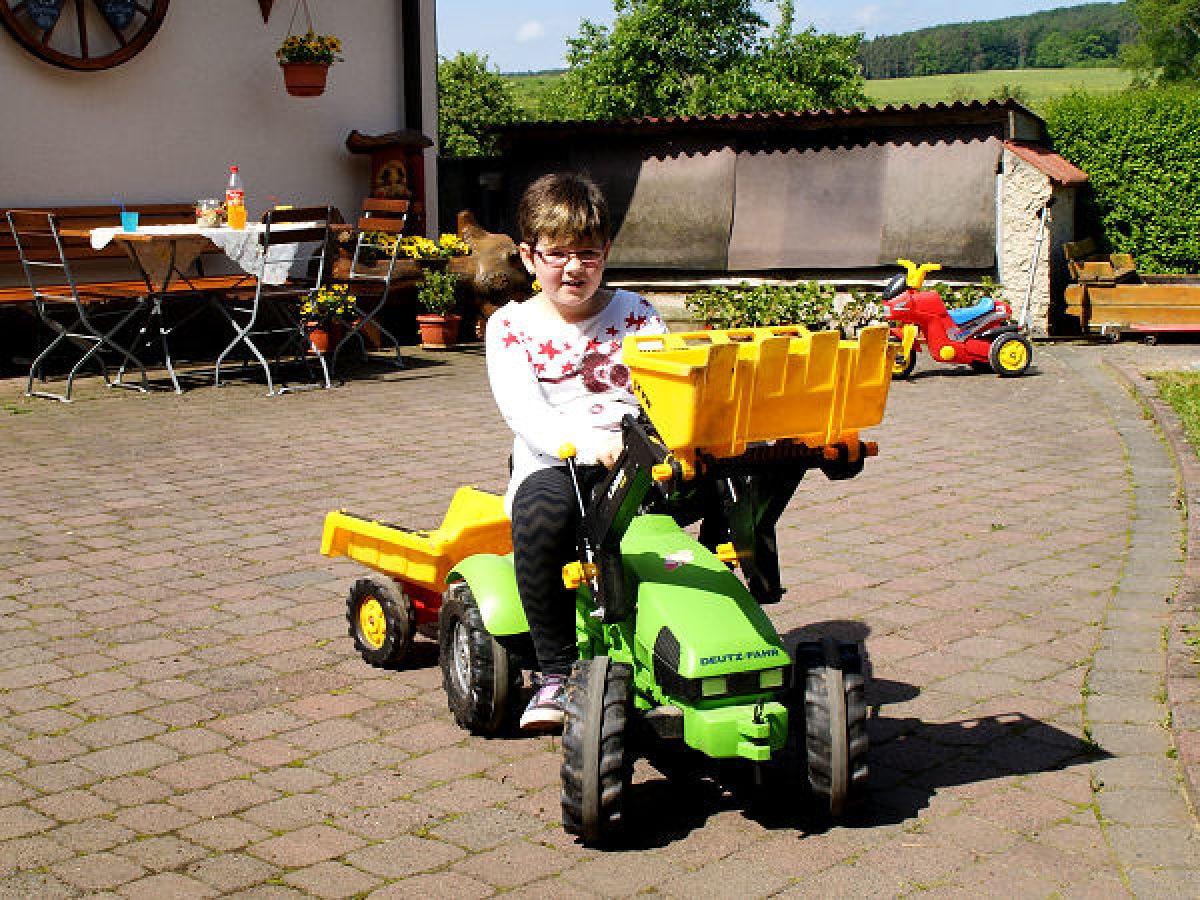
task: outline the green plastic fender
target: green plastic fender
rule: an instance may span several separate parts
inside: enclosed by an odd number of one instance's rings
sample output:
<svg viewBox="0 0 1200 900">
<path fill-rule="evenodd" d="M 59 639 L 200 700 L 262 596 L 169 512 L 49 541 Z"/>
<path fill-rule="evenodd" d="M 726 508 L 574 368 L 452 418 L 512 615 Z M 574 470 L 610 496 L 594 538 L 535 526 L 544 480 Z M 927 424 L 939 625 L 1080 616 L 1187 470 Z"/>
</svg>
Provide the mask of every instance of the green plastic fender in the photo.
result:
<svg viewBox="0 0 1200 900">
<path fill-rule="evenodd" d="M 486 629 L 494 636 L 516 635 L 528 632 L 529 628 L 516 585 L 512 553 L 504 556 L 492 554 L 476 554 L 458 563 L 447 575 L 447 582 L 466 581 L 475 599 Z"/>
</svg>

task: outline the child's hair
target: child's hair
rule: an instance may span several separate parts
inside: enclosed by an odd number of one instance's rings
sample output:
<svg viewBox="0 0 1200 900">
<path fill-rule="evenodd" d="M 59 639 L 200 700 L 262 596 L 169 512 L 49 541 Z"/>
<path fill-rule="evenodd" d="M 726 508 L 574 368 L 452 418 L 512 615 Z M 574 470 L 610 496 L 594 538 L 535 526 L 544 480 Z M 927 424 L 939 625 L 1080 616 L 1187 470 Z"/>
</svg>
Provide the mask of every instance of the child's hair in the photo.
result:
<svg viewBox="0 0 1200 900">
<path fill-rule="evenodd" d="M 528 186 L 519 202 L 517 222 L 522 239 L 533 245 L 541 238 L 572 244 L 582 242 L 608 243 L 610 235 L 610 218 L 607 202 L 600 188 L 587 176 L 571 173 L 556 173 L 542 176 Z"/>
</svg>

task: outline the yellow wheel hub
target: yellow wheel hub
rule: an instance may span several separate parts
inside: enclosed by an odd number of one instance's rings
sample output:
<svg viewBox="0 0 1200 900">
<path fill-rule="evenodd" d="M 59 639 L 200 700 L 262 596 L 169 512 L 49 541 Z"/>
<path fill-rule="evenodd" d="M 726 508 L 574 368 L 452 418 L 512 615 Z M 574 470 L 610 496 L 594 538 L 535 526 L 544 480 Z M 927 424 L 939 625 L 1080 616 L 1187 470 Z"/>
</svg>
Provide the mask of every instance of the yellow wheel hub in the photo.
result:
<svg viewBox="0 0 1200 900">
<path fill-rule="evenodd" d="M 368 597 L 359 608 L 358 615 L 359 630 L 365 641 L 376 650 L 383 647 L 387 634 L 386 620 L 382 606 L 375 597 Z"/>
<path fill-rule="evenodd" d="M 1020 369 L 1027 363 L 1028 355 L 1026 348 L 1021 342 L 1013 340 L 1008 342 L 1001 347 L 997 355 L 997 360 L 1006 371 L 1016 371 Z"/>
</svg>

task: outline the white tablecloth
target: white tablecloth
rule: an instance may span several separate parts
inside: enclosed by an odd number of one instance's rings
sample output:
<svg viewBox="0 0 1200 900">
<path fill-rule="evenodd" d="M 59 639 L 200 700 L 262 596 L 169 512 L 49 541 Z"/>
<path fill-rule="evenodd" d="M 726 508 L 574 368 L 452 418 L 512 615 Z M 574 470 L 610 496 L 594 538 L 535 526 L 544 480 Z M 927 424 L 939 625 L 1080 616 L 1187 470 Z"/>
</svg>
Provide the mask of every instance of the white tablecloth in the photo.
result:
<svg viewBox="0 0 1200 900">
<path fill-rule="evenodd" d="M 185 223 L 180 224 L 143 226 L 138 228 L 137 234 L 171 236 L 181 239 L 202 238 L 211 242 L 246 272 L 258 276 L 266 284 L 282 284 L 289 277 L 298 249 L 297 244 L 273 243 L 265 257 L 259 239 L 265 227 L 260 223 L 248 223 L 244 229 L 237 230 L 226 227 L 209 228 Z M 123 229 L 119 227 L 92 228 L 90 239 L 92 248 L 99 250 L 105 248 Z M 310 229 L 319 223 L 312 222 L 279 223 L 271 228 L 274 235 L 292 230 Z M 301 265 L 307 265 L 306 258 L 301 261 Z"/>
</svg>

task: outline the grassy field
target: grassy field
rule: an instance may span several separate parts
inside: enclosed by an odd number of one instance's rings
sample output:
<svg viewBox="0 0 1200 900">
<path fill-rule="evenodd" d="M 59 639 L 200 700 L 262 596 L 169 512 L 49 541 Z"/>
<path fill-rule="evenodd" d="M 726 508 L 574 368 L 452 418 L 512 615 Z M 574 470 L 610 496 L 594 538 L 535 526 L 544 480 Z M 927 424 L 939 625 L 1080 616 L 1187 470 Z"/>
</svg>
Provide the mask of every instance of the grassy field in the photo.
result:
<svg viewBox="0 0 1200 900">
<path fill-rule="evenodd" d="M 1079 88 L 1092 92 L 1105 92 L 1121 90 L 1129 85 L 1130 73 L 1117 68 L 1084 68 L 1080 69 L 1040 69 L 1000 70 L 984 72 L 867 81 L 866 92 L 876 105 L 891 105 L 983 100 L 996 96 L 1006 86 L 1034 108 L 1048 100 Z M 536 74 L 504 75 L 505 79 L 513 89 L 518 105 L 534 118 L 539 118 L 539 101 L 561 73 L 549 72 Z"/>
<path fill-rule="evenodd" d="M 1130 72 L 1116 68 L 1070 68 L 1066 69 L 1040 69 L 998 70 L 983 72 L 867 81 L 866 92 L 876 104 L 911 104 L 979 100 L 985 100 L 995 96 L 1004 88 L 1015 89 L 1019 96 L 1035 107 L 1046 101 L 1078 89 L 1096 93 L 1122 90 L 1130 84 Z"/>
<path fill-rule="evenodd" d="M 541 99 L 560 76 L 560 71 L 528 74 L 507 74 L 502 77 L 512 88 L 516 102 L 532 118 L 539 118 L 539 107 Z"/>
</svg>

